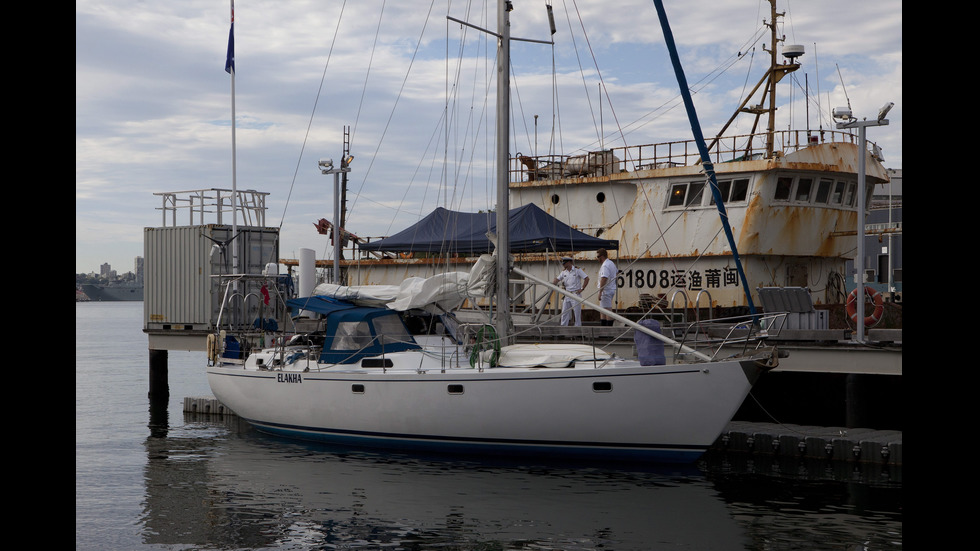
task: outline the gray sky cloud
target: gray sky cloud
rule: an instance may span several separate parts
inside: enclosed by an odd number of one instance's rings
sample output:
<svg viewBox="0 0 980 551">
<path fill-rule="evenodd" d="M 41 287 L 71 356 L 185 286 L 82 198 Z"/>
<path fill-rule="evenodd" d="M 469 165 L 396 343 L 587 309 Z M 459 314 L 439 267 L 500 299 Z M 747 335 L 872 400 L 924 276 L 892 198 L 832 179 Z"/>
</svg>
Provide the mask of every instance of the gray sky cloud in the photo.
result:
<svg viewBox="0 0 980 551">
<path fill-rule="evenodd" d="M 300 248 L 312 248 L 324 259 L 330 245 L 312 229 L 315 219 L 332 216 L 332 179 L 318 173 L 317 159 L 340 156 L 344 126 L 351 126 L 355 163 L 350 178 L 348 229 L 359 235 L 380 236 L 400 230 L 450 197 L 453 209 L 492 209 L 488 167 L 492 148 L 493 100 L 485 98 L 493 57 L 466 66 L 449 108 L 453 131 L 444 126 L 448 74 L 455 74 L 459 25 L 447 24 L 447 0 L 424 2 L 240 0 L 235 3 L 237 188 L 269 192 L 267 223 L 282 227 L 281 255 L 293 258 Z M 223 71 L 229 26 L 229 1 L 133 2 L 129 0 L 79 0 L 76 4 L 76 272 L 96 271 L 104 261 L 123 273 L 142 252 L 143 228 L 161 224 L 159 192 L 231 186 L 230 76 Z M 624 134 L 630 146 L 691 137 L 652 1 L 623 0 L 614 4 L 581 0 L 552 0 L 558 28 L 555 48 L 536 44 L 514 45 L 513 151 L 568 154 L 598 146 L 600 120 L 606 147 Z M 780 2 L 781 30 L 789 44 L 803 44 L 807 50 L 793 84 L 779 87 L 780 126 L 832 128 L 829 109 L 849 102 L 856 115 L 873 117 L 884 102 L 894 101 L 889 126 L 870 130 L 868 137 L 883 147 L 887 168 L 902 168 L 902 49 L 901 0 Z M 767 1 L 664 0 L 706 136 L 728 119 L 744 91 L 760 79 L 770 38 L 760 31 L 769 14 Z M 547 38 L 546 10 L 538 0 L 515 0 L 511 18 L 514 37 Z M 495 9 L 454 3 L 451 15 L 493 29 Z M 466 58 L 479 58 L 475 31 L 467 30 Z M 559 112 L 555 112 L 552 60 L 555 64 Z M 605 89 L 600 102 L 597 66 Z M 806 109 L 804 86 L 814 98 Z"/>
</svg>

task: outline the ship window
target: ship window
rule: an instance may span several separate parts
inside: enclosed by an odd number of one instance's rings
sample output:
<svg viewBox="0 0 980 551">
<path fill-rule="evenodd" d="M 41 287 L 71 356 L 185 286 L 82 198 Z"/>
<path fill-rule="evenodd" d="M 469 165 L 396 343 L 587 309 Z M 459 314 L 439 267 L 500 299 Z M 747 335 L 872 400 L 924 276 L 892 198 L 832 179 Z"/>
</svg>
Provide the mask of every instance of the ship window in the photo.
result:
<svg viewBox="0 0 980 551">
<path fill-rule="evenodd" d="M 793 181 L 793 177 L 781 177 L 777 179 L 776 189 L 774 197 L 774 201 L 788 201 L 791 196 L 791 190 Z"/>
<path fill-rule="evenodd" d="M 448 386 L 448 390 L 449 394 L 463 394 L 464 390 L 463 389 L 463 385 L 457 384 L 451 384 L 449 385 Z"/>
<path fill-rule="evenodd" d="M 732 182 L 732 195 L 728 200 L 733 203 L 740 201 L 744 201 L 749 195 L 749 178 L 743 178 Z"/>
<path fill-rule="evenodd" d="M 605 201 L 605 196 L 603 192 L 599 192 L 596 196 L 596 198 L 597 202 L 602 203 Z"/>
<path fill-rule="evenodd" d="M 739 179 L 735 180 L 723 180 L 718 182 L 718 188 L 722 201 L 729 203 L 741 202 L 746 200 L 749 180 L 747 179 Z M 716 205 L 715 197 L 712 194 L 709 198 L 709 205 Z"/>
<path fill-rule="evenodd" d="M 353 384 L 351 389 L 353 393 L 363 394 L 364 392 L 364 388 L 365 388 L 363 384 Z"/>
<path fill-rule="evenodd" d="M 687 194 L 687 184 L 675 184 L 670 187 L 670 196 L 667 200 L 667 207 L 678 207 L 684 205 L 684 198 Z"/>
<path fill-rule="evenodd" d="M 554 193 L 551 197 L 551 202 L 554 204 L 558 204 L 560 200 L 560 199 L 559 195 L 555 194 Z"/>
<path fill-rule="evenodd" d="M 815 202 L 818 204 L 826 204 L 828 200 L 833 181 L 828 179 L 821 179 L 818 188 L 816 195 Z"/>
<path fill-rule="evenodd" d="M 809 202 L 811 196 L 812 180 L 811 178 L 801 178 L 798 180 L 795 198 L 796 201 Z"/>
<path fill-rule="evenodd" d="M 749 184 L 749 179 L 738 179 L 733 181 L 731 196 L 729 199 L 730 202 L 740 202 L 746 200 Z"/>
<path fill-rule="evenodd" d="M 668 199 L 668 206 L 680 206 L 684 205 L 684 201 L 687 189 L 687 184 L 674 184 L 671 188 L 670 196 Z"/>
<path fill-rule="evenodd" d="M 592 386 L 594 392 L 611 392 L 612 388 L 611 382 L 603 381 L 598 382 L 594 382 Z"/>
<path fill-rule="evenodd" d="M 718 182 L 718 186 L 719 194 L 723 201 L 727 201 L 731 188 L 731 180 L 723 180 Z M 716 203 L 713 193 L 710 198 L 709 205 L 715 205 Z"/>
<path fill-rule="evenodd" d="M 855 193 L 856 187 L 856 182 L 850 182 L 847 187 L 845 205 L 853 207 L 856 206 L 856 197 Z"/>
<path fill-rule="evenodd" d="M 837 181 L 835 186 L 834 191 L 831 197 L 830 204 L 833 205 L 841 205 L 845 188 L 845 183 L 841 181 Z"/>
<path fill-rule="evenodd" d="M 686 206 L 700 206 L 701 204 L 705 184 L 702 182 L 696 182 L 690 184 L 688 192 L 688 198 L 686 202 Z"/>
<path fill-rule="evenodd" d="M 669 207 L 692 207 L 701 206 L 706 184 L 703 182 L 695 182 L 672 185 L 667 205 Z"/>
</svg>

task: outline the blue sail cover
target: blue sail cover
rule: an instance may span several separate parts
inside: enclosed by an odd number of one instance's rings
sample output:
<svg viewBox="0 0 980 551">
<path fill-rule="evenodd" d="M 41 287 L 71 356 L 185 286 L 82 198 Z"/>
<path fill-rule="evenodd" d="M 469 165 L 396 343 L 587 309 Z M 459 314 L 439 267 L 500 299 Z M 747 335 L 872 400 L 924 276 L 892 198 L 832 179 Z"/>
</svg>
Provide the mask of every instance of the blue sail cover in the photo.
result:
<svg viewBox="0 0 980 551">
<path fill-rule="evenodd" d="M 496 232 L 496 216 L 494 212 L 482 213 L 469 213 L 454 211 L 439 207 L 416 224 L 390 237 L 358 246 L 362 250 L 373 251 L 454 254 L 470 256 L 492 252 L 493 247 L 486 234 Z M 533 203 L 509 210 L 509 226 L 510 248 L 512 253 L 578 251 L 602 249 L 618 249 L 618 241 L 593 237 L 572 228 L 553 217 Z"/>
</svg>

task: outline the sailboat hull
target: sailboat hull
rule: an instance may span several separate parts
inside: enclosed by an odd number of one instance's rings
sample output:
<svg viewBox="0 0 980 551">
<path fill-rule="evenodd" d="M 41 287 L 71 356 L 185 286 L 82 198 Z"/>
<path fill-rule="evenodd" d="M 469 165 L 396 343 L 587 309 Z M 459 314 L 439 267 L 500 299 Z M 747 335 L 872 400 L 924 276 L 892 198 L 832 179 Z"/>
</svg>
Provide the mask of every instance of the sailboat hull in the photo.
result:
<svg viewBox="0 0 980 551">
<path fill-rule="evenodd" d="M 759 368 L 750 360 L 691 365 L 528 369 L 458 369 L 426 373 L 373 370 L 304 372 L 257 371 L 216 366 L 208 368 L 208 380 L 216 398 L 261 431 L 286 437 L 360 446 L 477 454 L 521 454 L 563 457 L 595 457 L 676 462 L 693 462 L 715 441 L 747 395 Z"/>
</svg>

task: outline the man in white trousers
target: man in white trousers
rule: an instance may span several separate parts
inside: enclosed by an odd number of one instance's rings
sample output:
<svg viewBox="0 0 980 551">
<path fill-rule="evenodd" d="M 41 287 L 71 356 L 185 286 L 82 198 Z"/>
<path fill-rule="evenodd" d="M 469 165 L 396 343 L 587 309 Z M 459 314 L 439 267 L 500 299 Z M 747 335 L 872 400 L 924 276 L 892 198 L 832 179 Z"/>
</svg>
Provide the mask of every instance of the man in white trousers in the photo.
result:
<svg viewBox="0 0 980 551">
<path fill-rule="evenodd" d="M 589 278 L 583 270 L 575 266 L 571 257 L 564 257 L 562 260 L 564 270 L 553 280 L 553 284 L 560 284 L 568 291 L 580 296 L 582 291 L 589 284 Z M 575 326 L 582 326 L 581 307 L 581 302 L 574 299 L 563 295 L 561 319 L 561 326 L 569 326 L 573 312 L 575 319 Z"/>
</svg>

